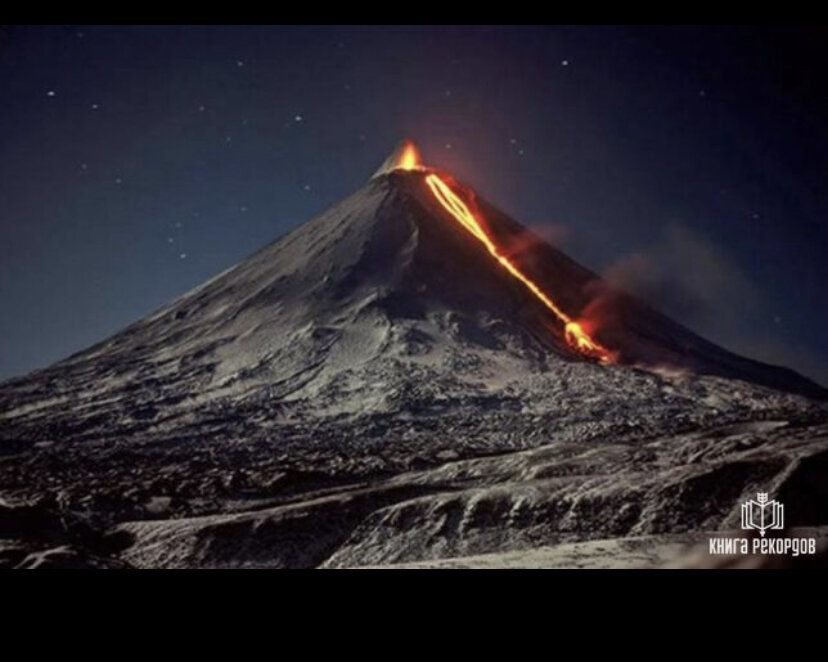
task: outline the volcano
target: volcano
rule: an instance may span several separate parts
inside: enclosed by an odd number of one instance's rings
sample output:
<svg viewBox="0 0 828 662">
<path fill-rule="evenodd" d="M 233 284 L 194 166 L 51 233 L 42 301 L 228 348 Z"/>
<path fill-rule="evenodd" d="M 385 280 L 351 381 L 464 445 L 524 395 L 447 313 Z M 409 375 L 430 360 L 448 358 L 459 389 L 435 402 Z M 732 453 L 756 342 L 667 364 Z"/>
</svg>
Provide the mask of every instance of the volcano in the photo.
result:
<svg viewBox="0 0 828 662">
<path fill-rule="evenodd" d="M 707 341 L 628 294 L 614 289 L 447 174 L 422 165 L 412 144 L 398 148 L 359 191 L 228 270 L 110 338 L 54 365 L 0 385 L 0 547 L 8 564 L 34 568 L 50 564 L 141 567 L 348 566 L 496 554 L 597 539 L 671 535 L 730 527 L 741 497 L 761 489 L 800 507 L 791 524 L 814 526 L 828 523 L 825 489 L 817 479 L 828 467 L 828 420 L 824 389 L 790 370 L 744 358 Z"/>
</svg>

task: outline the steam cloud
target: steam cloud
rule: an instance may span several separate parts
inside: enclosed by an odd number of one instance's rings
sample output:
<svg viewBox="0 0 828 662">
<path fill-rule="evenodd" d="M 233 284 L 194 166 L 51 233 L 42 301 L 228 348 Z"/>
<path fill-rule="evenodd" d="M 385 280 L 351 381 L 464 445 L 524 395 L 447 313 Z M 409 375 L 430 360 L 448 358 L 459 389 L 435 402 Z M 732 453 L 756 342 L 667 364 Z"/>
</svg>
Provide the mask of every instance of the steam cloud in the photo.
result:
<svg viewBox="0 0 828 662">
<path fill-rule="evenodd" d="M 762 361 L 791 367 L 823 383 L 828 382 L 828 359 L 806 348 L 793 346 L 774 339 L 769 331 L 746 322 L 760 313 L 773 323 L 773 311 L 762 311 L 763 299 L 760 290 L 724 250 L 699 233 L 680 223 L 666 225 L 661 236 L 645 249 L 627 256 L 613 264 L 602 273 L 605 283 L 590 292 L 592 299 L 583 314 L 608 323 L 619 313 L 618 299 L 620 292 L 628 292 L 646 301 L 662 312 L 718 343 Z"/>
</svg>

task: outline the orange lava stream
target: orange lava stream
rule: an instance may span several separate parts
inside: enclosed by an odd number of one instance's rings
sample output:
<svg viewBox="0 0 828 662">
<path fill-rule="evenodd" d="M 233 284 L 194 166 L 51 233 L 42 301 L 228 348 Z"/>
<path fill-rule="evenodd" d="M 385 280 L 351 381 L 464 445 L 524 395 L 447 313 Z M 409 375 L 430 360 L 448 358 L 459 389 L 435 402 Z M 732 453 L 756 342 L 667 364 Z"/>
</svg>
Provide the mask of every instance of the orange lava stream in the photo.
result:
<svg viewBox="0 0 828 662">
<path fill-rule="evenodd" d="M 425 179 L 435 197 L 446 210 L 465 228 L 486 247 L 488 251 L 511 275 L 517 279 L 564 324 L 564 338 L 569 346 L 583 354 L 604 363 L 612 362 L 613 353 L 595 341 L 587 334 L 579 323 L 575 321 L 556 305 L 554 301 L 542 291 L 540 287 L 524 274 L 507 258 L 500 253 L 497 247 L 467 206 L 437 174 L 429 173 Z"/>
</svg>

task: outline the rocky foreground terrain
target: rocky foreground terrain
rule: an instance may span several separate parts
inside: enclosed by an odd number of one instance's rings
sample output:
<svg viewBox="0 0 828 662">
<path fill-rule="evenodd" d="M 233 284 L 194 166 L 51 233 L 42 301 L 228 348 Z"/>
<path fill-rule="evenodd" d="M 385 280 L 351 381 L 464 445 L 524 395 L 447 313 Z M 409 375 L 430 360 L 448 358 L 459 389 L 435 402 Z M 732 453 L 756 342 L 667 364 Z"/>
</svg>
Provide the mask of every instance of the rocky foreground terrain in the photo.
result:
<svg viewBox="0 0 828 662">
<path fill-rule="evenodd" d="M 428 453 L 414 438 L 391 451 L 378 438 L 333 449 L 322 444 L 304 453 L 263 442 L 244 449 L 239 443 L 201 444 L 185 453 L 169 446 L 59 454 L 43 450 L 26 459 L 4 457 L 2 482 L 15 499 L 0 503 L 0 562 L 14 566 L 56 565 L 118 567 L 346 567 L 418 562 L 502 552 L 514 555 L 565 543 L 683 533 L 697 536 L 675 538 L 670 554 L 699 539 L 698 533 L 738 527 L 740 501 L 760 490 L 769 490 L 786 504 L 789 526 L 802 526 L 825 521 L 827 504 L 823 477 L 828 459 L 828 424 L 822 411 L 781 416 L 780 410 L 765 418 L 643 436 L 639 431 L 601 430 L 520 450 L 487 448 L 484 442 L 458 449 L 448 442 Z M 516 415 L 494 417 L 521 434 L 516 421 L 527 417 L 534 430 L 545 428 L 540 416 Z M 23 484 L 26 476 L 48 476 L 44 485 Z M 517 558 L 532 566 L 532 555 Z M 616 566 L 609 552 L 603 563 Z M 444 431 L 456 440 L 456 427 Z"/>
<path fill-rule="evenodd" d="M 719 348 L 623 293 L 612 293 L 593 275 L 457 184 L 500 242 L 523 247 L 513 257 L 575 315 L 592 309 L 599 339 L 618 353 L 615 364 L 601 365 L 571 351 L 544 309 L 430 199 L 419 172 L 383 171 L 354 196 L 162 309 L 112 337 L 51 367 L 0 384 L 0 567 L 153 568 L 431 566 L 441 567 L 662 565 L 687 549 L 701 566 L 693 546 L 708 533 L 738 528 L 740 503 L 761 490 L 784 502 L 789 527 L 828 526 L 828 410 L 824 389 L 791 371 L 758 363 Z"/>
</svg>

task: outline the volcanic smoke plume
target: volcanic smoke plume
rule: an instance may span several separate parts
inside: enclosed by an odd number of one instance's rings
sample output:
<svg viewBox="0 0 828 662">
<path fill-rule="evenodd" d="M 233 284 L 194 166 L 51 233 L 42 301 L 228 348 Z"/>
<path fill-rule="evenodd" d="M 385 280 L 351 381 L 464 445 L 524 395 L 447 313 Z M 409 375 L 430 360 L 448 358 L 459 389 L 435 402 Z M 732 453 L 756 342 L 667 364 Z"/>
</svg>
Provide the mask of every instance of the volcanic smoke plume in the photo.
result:
<svg viewBox="0 0 828 662">
<path fill-rule="evenodd" d="M 740 498 L 760 488 L 803 505 L 791 525 L 825 525 L 824 492 L 826 413 L 823 389 L 790 370 L 759 363 L 719 348 L 604 281 L 531 233 L 447 173 L 423 164 L 414 146 L 406 142 L 355 194 L 160 310 L 100 343 L 45 369 L 0 385 L 0 541 L 3 563 L 14 566 L 267 567 L 349 566 L 497 554 L 566 543 L 728 528 Z"/>
</svg>

